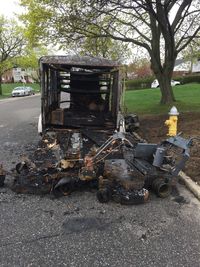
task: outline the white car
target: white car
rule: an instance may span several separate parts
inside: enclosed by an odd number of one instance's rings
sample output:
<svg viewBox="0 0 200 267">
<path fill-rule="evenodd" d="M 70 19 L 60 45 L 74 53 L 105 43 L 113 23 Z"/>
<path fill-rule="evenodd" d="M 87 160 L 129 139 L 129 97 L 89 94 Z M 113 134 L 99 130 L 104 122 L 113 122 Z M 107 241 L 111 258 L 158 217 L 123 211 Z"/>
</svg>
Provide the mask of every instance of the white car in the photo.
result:
<svg viewBox="0 0 200 267">
<path fill-rule="evenodd" d="M 158 88 L 159 86 L 158 80 L 156 79 L 152 82 L 151 87 L 152 88 Z M 179 81 L 171 80 L 171 86 L 181 85 L 180 84 L 180 82 Z"/>
<path fill-rule="evenodd" d="M 29 87 L 17 87 L 13 89 L 12 93 L 12 97 L 21 96 L 26 96 L 33 95 L 35 94 L 33 88 Z"/>
</svg>

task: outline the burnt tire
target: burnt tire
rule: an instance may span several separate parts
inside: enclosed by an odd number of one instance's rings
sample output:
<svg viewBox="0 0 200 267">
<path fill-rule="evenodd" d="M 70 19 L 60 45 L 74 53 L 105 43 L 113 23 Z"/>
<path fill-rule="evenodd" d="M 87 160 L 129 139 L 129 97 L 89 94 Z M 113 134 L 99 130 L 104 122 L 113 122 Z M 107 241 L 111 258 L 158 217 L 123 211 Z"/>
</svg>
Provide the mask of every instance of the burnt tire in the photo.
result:
<svg viewBox="0 0 200 267">
<path fill-rule="evenodd" d="M 167 198 L 171 194 L 172 188 L 170 183 L 166 183 L 163 179 L 155 179 L 152 184 L 152 188 L 158 197 L 163 198 Z"/>
<path fill-rule="evenodd" d="M 56 188 L 58 189 L 54 189 L 53 188 L 52 193 L 55 198 L 59 198 L 63 196 L 64 195 L 62 190 L 60 189 L 62 188 Z"/>
<path fill-rule="evenodd" d="M 106 203 L 110 201 L 111 199 L 111 192 L 107 187 L 106 189 L 100 190 L 97 192 L 97 199 L 98 199 L 100 203 Z"/>
</svg>

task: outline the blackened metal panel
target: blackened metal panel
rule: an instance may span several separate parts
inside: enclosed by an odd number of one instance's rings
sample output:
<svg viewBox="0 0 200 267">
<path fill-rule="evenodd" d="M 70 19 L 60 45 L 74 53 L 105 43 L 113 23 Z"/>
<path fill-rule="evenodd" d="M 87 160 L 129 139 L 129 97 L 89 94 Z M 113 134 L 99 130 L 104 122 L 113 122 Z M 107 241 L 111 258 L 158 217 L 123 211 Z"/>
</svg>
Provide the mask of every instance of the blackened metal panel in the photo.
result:
<svg viewBox="0 0 200 267">
<path fill-rule="evenodd" d="M 46 94 L 45 90 L 46 92 L 45 83 L 46 85 L 45 80 L 45 74 L 46 76 L 45 68 L 44 63 L 43 65 L 40 61 L 40 77 L 41 75 L 40 79 L 41 93 L 41 109 L 42 125 L 42 129 L 45 129 L 45 127 L 44 127 L 46 122 L 45 117 L 45 104 Z"/>
<path fill-rule="evenodd" d="M 117 121 L 118 113 L 120 109 L 120 102 L 121 90 L 121 86 L 119 78 L 119 70 L 113 72 L 113 78 L 112 91 L 111 108 L 112 115 L 115 121 L 116 127 L 117 125 Z"/>
<path fill-rule="evenodd" d="M 50 69 L 50 93 L 49 91 L 51 102 L 51 109 L 53 110 L 59 108 L 57 98 L 57 92 L 59 89 L 57 86 L 57 79 L 56 70 L 52 69 Z"/>
</svg>

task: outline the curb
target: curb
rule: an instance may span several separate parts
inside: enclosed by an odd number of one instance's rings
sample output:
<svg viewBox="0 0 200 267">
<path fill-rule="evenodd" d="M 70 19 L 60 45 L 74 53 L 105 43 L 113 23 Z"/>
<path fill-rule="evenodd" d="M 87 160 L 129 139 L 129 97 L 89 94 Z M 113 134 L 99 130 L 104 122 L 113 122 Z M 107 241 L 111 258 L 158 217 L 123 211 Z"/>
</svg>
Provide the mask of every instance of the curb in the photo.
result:
<svg viewBox="0 0 200 267">
<path fill-rule="evenodd" d="M 29 96 L 15 97 L 6 97 L 2 99 L 0 99 L 0 102 L 5 102 L 3 103 L 15 101 L 22 99 L 20 100 L 25 99 L 32 97 L 35 97 L 41 94 L 39 93 L 35 93 L 35 95 Z"/>
<path fill-rule="evenodd" d="M 200 200 L 200 186 L 197 184 L 188 176 L 182 171 L 180 171 L 179 174 L 180 179 L 184 182 L 185 186 L 195 195 L 198 200 Z"/>
</svg>

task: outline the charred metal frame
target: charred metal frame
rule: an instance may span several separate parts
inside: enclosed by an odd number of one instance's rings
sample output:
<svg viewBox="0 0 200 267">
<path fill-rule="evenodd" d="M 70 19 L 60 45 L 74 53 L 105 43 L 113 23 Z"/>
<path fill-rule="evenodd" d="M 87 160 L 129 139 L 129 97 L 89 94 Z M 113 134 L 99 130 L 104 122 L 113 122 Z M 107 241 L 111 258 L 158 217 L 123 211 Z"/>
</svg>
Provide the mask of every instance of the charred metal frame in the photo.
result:
<svg viewBox="0 0 200 267">
<path fill-rule="evenodd" d="M 61 99 L 61 92 L 66 92 L 70 94 L 70 98 L 67 102 L 70 104 L 72 96 L 75 95 L 76 98 L 78 94 L 88 96 L 93 94 L 94 96 L 104 94 L 105 96 L 105 111 L 110 112 L 110 117 L 113 124 L 109 125 L 113 129 L 118 129 L 118 115 L 120 108 L 121 85 L 119 79 L 119 65 L 115 62 L 100 58 L 83 57 L 75 56 L 47 56 L 40 59 L 41 89 L 41 101 L 42 123 L 43 132 L 48 128 L 52 128 L 57 127 L 56 123 L 52 124 L 51 121 L 52 112 L 60 108 L 61 103 L 63 103 Z M 59 125 L 59 128 L 63 129 L 71 127 L 76 127 L 76 125 L 64 125 L 67 123 L 63 123 L 63 125 Z M 80 83 L 79 89 L 73 87 L 73 83 Z M 87 82 L 82 80 L 84 79 L 88 81 L 88 88 L 83 83 Z M 77 81 L 73 81 L 73 76 L 77 77 Z M 107 128 L 106 124 L 101 126 L 103 128 Z M 96 83 L 96 88 L 89 88 L 95 85 Z M 96 113 L 91 110 L 90 114 Z M 100 126 L 95 125 L 98 129 Z M 81 82 L 83 88 L 81 88 Z M 89 123 L 87 126 L 90 127 Z M 68 116 L 64 114 L 63 116 Z"/>
</svg>

